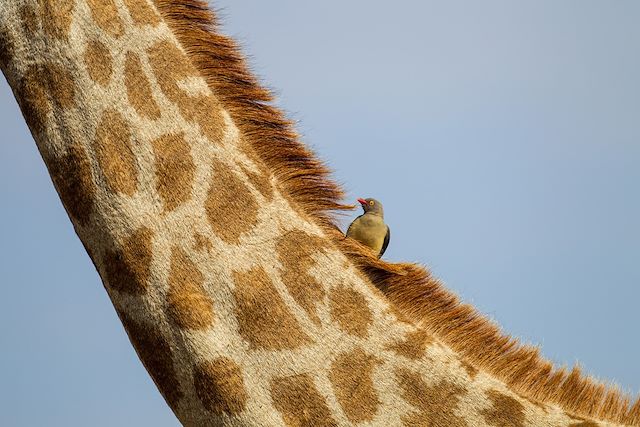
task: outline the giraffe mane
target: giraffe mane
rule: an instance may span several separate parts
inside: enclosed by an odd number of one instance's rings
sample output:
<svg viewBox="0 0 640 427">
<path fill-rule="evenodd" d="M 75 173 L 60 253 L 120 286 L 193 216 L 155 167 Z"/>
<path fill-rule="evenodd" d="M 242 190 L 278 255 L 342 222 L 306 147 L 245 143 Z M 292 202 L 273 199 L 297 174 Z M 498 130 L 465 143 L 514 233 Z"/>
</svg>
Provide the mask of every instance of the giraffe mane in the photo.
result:
<svg viewBox="0 0 640 427">
<path fill-rule="evenodd" d="M 191 59 L 225 107 L 245 138 L 272 173 L 285 196 L 320 226 L 331 240 L 390 301 L 401 319 L 417 324 L 433 333 L 471 364 L 504 382 L 515 391 L 532 400 L 557 405 L 577 415 L 640 426 L 640 398 L 631 405 L 631 397 L 614 384 L 607 384 L 582 373 L 580 367 L 556 367 L 541 355 L 538 347 L 523 344 L 517 339 L 503 333 L 497 325 L 470 305 L 463 303 L 423 266 L 407 263 L 390 263 L 377 259 L 362 246 L 344 237 L 337 224 L 335 212 L 353 208 L 340 202 L 345 194 L 340 186 L 331 179 L 329 168 L 302 143 L 293 125 L 273 103 L 273 97 L 269 90 L 263 88 L 247 66 L 244 58 L 234 40 L 219 33 L 215 14 L 203 0 L 152 0 Z"/>
</svg>

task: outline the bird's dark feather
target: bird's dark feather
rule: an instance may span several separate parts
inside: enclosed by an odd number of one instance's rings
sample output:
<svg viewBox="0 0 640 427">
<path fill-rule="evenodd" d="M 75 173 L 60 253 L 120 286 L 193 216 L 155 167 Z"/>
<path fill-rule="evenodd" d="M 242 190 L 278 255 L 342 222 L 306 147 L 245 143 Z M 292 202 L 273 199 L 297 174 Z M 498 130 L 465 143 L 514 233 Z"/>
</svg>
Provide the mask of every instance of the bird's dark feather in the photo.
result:
<svg viewBox="0 0 640 427">
<path fill-rule="evenodd" d="M 387 225 L 387 231 L 382 247 L 378 256 L 379 258 L 383 255 L 386 250 L 390 240 L 390 229 Z"/>
</svg>

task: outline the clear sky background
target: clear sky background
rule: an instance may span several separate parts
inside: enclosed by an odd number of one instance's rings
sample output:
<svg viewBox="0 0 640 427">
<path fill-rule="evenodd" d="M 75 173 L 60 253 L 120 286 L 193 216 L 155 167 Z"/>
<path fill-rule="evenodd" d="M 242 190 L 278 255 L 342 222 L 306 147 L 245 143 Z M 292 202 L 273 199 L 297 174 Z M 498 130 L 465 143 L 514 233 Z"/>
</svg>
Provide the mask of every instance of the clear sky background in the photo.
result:
<svg viewBox="0 0 640 427">
<path fill-rule="evenodd" d="M 351 199 L 373 196 L 382 201 L 393 234 L 386 259 L 423 262 L 453 290 L 521 339 L 542 345 L 544 355 L 561 364 L 580 362 L 589 373 L 615 381 L 635 395 L 640 391 L 640 188 L 640 1 L 545 0 L 509 1 L 326 0 L 322 2 L 219 0 L 226 32 L 239 39 L 259 76 L 279 94 L 279 104 L 297 120 L 305 139 L 330 165 Z M 178 424 L 135 355 L 91 263 L 73 231 L 5 80 L 0 81 L 0 426 L 174 426 Z"/>
</svg>

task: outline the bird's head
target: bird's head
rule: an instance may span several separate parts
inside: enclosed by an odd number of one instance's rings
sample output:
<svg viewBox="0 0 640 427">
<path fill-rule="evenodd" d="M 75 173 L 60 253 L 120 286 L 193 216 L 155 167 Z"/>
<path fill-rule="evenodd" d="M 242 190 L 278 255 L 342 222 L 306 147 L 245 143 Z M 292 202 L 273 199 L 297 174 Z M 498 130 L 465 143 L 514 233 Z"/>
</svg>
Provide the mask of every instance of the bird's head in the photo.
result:
<svg viewBox="0 0 640 427">
<path fill-rule="evenodd" d="M 367 198 L 365 199 L 359 198 L 358 201 L 361 205 L 365 213 L 370 213 L 379 215 L 383 217 L 383 207 L 381 203 L 375 199 L 371 198 Z"/>
</svg>

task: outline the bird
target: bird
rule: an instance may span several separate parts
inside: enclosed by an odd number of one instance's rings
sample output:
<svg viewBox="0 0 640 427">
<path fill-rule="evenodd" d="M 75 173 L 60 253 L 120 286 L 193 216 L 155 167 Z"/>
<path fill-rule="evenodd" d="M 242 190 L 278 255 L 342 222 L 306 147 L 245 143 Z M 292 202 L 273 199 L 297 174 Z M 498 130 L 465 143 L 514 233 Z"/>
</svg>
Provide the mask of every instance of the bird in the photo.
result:
<svg viewBox="0 0 640 427">
<path fill-rule="evenodd" d="M 364 213 L 356 218 L 350 225 L 345 236 L 352 238 L 369 247 L 378 254 L 378 259 L 382 256 L 386 250 L 390 239 L 390 230 L 384 221 L 383 205 L 375 199 L 371 198 L 364 199 L 359 197 L 357 200 L 362 206 Z"/>
</svg>

